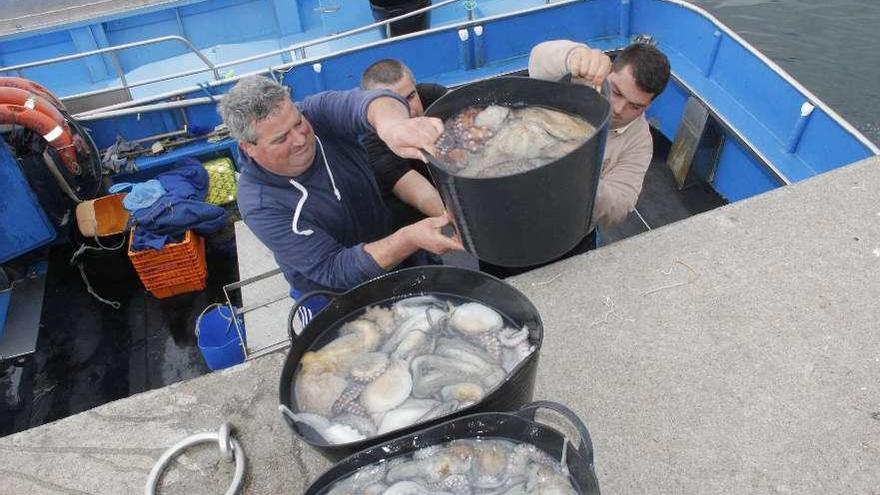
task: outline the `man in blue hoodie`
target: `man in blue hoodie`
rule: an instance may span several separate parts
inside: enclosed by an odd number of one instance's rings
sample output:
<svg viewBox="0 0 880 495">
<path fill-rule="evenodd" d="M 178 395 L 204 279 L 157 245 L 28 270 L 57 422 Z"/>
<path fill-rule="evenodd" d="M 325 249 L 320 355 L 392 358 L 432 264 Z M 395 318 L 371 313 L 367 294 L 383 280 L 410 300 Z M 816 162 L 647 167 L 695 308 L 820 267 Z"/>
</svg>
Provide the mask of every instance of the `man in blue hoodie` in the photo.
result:
<svg viewBox="0 0 880 495">
<path fill-rule="evenodd" d="M 221 101 L 220 111 L 231 135 L 239 142 L 241 176 L 238 187 L 238 207 L 246 224 L 273 253 L 291 288 L 291 296 L 295 299 L 306 292 L 322 289 L 343 291 L 397 267 L 418 263 L 414 256 L 422 249 L 438 255 L 462 248 L 461 243 L 442 234 L 440 229 L 450 222 L 446 216 L 428 218 L 392 232 L 390 214 L 384 204 L 366 154 L 358 140 L 373 131 L 397 154 L 406 158 L 421 158 L 420 148 L 430 150 L 443 130 L 441 120 L 425 117 L 411 118 L 405 100 L 390 91 L 364 91 L 326 92 L 311 96 L 297 105 L 292 102 L 287 88 L 265 77 L 252 76 L 240 80 Z M 304 324 L 327 303 L 325 298 L 311 298 L 299 316 Z"/>
</svg>

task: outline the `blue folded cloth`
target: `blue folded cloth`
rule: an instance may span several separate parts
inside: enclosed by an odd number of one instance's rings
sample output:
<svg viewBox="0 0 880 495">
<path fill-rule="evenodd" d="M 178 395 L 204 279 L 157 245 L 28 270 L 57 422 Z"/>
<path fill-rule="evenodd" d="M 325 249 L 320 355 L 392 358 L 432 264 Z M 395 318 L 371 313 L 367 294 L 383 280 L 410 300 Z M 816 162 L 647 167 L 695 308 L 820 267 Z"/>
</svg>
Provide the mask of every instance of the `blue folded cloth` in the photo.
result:
<svg viewBox="0 0 880 495">
<path fill-rule="evenodd" d="M 224 209 L 204 202 L 208 187 L 208 174 L 199 162 L 188 158 L 178 162 L 173 170 L 159 175 L 155 180 L 159 182 L 165 193 L 148 206 L 132 211 L 129 221 L 135 228 L 131 249 L 136 251 L 147 249 L 161 249 L 167 242 L 178 242 L 186 230 L 191 230 L 200 235 L 207 235 L 222 229 L 226 221 L 226 213 Z"/>
<path fill-rule="evenodd" d="M 149 207 L 153 204 L 167 192 L 159 180 L 152 179 L 145 182 L 139 183 L 119 183 L 115 184 L 109 188 L 109 193 L 115 193 L 129 191 L 123 201 L 123 206 L 130 212 L 143 208 Z"/>
</svg>

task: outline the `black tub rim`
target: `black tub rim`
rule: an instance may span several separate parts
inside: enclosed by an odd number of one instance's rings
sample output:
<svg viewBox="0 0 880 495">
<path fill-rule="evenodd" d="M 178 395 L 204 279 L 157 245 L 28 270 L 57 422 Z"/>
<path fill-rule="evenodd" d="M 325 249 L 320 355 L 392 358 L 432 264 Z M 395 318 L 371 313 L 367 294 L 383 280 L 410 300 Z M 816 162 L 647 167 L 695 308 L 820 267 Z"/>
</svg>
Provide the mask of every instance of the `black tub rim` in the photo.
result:
<svg viewBox="0 0 880 495">
<path fill-rule="evenodd" d="M 482 85 L 487 85 L 493 82 L 511 80 L 521 80 L 536 81 L 540 85 L 546 85 L 546 83 L 582 86 L 586 89 L 594 91 L 600 96 L 608 100 L 608 104 L 599 123 L 587 122 L 595 128 L 594 132 L 589 135 L 585 141 L 569 154 L 573 153 L 582 146 L 589 142 L 607 127 L 610 129 L 611 108 L 610 101 L 610 87 L 607 79 L 603 82 L 601 91 L 597 91 L 591 87 L 571 82 L 570 74 L 557 81 L 550 81 L 538 79 L 523 75 L 504 75 L 483 79 L 458 86 L 450 90 L 423 110 L 426 117 L 440 118 L 430 113 L 432 108 L 455 93 L 464 90 L 471 90 Z M 499 179 L 505 179 L 522 175 L 526 175 L 552 165 L 561 160 L 565 159 L 568 155 L 563 156 L 527 170 L 501 175 L 495 175 L 487 177 L 473 177 L 463 176 L 452 172 L 448 166 L 434 155 L 423 151 L 423 156 L 433 165 L 441 169 L 458 180 L 464 182 L 484 182 Z M 551 108 L 568 114 L 572 114 L 570 111 L 562 108 Z M 474 102 L 473 105 L 485 104 L 485 102 Z"/>
<path fill-rule="evenodd" d="M 563 459 L 555 459 L 559 461 L 567 460 L 566 455 L 580 456 L 587 463 L 588 474 L 595 483 L 595 490 L 589 493 L 599 495 L 598 477 L 595 471 L 595 454 L 591 434 L 583 421 L 577 414 L 562 403 L 545 400 L 538 400 L 526 404 L 517 410 L 505 412 L 483 412 L 452 418 L 437 424 L 431 425 L 409 434 L 400 436 L 356 452 L 338 461 L 318 475 L 306 489 L 303 495 L 325 495 L 335 482 L 351 475 L 359 469 L 381 461 L 371 459 L 375 454 L 384 453 L 381 460 L 386 462 L 395 458 L 407 455 L 419 449 L 445 443 L 463 438 L 443 438 L 436 442 L 430 441 L 417 445 L 417 439 L 428 436 L 435 432 L 443 430 L 458 422 L 469 422 L 488 417 L 496 418 L 500 416 L 533 423 L 554 432 L 571 444 L 574 454 L 563 454 Z M 553 426 L 536 419 L 536 413 L 542 409 L 552 410 L 568 421 L 580 438 L 579 447 L 570 441 L 566 434 Z M 488 438 L 499 438 L 488 436 L 484 437 L 476 434 L 465 439 Z M 396 449 L 395 445 L 409 443 L 402 449 Z M 537 447 L 534 443 L 523 441 Z M 573 472 L 570 477 L 575 477 Z M 548 454 L 546 450 L 540 449 Z"/>
<path fill-rule="evenodd" d="M 543 321 L 537 308 L 531 300 L 517 288 L 503 280 L 481 271 L 460 267 L 441 265 L 428 265 L 401 269 L 390 272 L 364 282 L 343 293 L 323 290 L 306 293 L 291 307 L 288 320 L 289 332 L 293 338 L 287 351 L 279 382 L 279 410 L 286 424 L 299 439 L 328 456 L 330 450 L 344 451 L 363 444 L 362 450 L 376 444 L 376 440 L 382 437 L 388 437 L 381 442 L 391 441 L 395 438 L 412 433 L 410 430 L 428 428 L 445 421 L 466 415 L 479 414 L 481 406 L 497 397 L 504 386 L 524 373 L 527 368 L 533 368 L 532 373 L 536 371 L 544 336 Z M 363 310 L 367 306 L 361 306 L 324 325 L 317 326 L 330 318 L 331 311 L 326 311 L 339 299 L 353 293 L 367 290 L 371 286 L 390 278 L 398 278 L 411 273 L 440 271 L 448 273 L 460 272 L 481 277 L 506 288 L 520 297 L 537 321 L 535 328 L 529 327 L 530 339 L 535 347 L 534 351 L 507 374 L 506 378 L 480 401 L 446 415 L 361 440 L 341 444 L 319 443 L 303 435 L 294 424 L 294 419 L 287 414 L 292 411 L 289 406 L 292 402 L 293 381 L 301 355 L 294 361 L 294 351 L 295 342 L 301 339 L 308 339 L 309 343 L 318 339 L 336 324 L 350 317 L 353 313 Z M 326 307 L 314 316 L 299 335 L 293 335 L 292 322 L 298 308 L 310 297 L 315 295 L 325 295 L 333 297 Z M 368 305 L 376 302 L 428 294 L 437 294 L 433 292 L 415 291 L 390 297 L 385 296 Z"/>
</svg>

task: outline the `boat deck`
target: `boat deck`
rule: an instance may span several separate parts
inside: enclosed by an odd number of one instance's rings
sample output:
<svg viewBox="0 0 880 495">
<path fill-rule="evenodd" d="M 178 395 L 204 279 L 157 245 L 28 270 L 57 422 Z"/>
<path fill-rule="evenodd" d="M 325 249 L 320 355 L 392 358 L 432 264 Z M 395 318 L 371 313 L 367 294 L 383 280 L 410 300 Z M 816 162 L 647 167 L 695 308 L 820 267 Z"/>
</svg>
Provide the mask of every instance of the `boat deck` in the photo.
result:
<svg viewBox="0 0 880 495">
<path fill-rule="evenodd" d="M 603 493 L 749 494 L 756 493 L 872 493 L 880 483 L 880 367 L 876 275 L 880 261 L 880 219 L 873 185 L 880 181 L 880 161 L 876 158 L 724 207 L 509 280 L 536 304 L 546 327 L 534 398 L 560 401 L 575 411 L 591 430 L 598 480 Z M 278 352 L 228 370 L 102 406 L 91 411 L 0 440 L 4 485 L 11 492 L 141 493 L 150 468 L 164 450 L 190 434 L 216 430 L 222 422 L 231 422 L 248 458 L 245 492 L 254 494 L 301 493 L 330 463 L 293 436 L 277 411 L 279 371 L 285 354 Z M 196 495 L 223 492 L 231 477 L 232 465 L 219 461 L 214 447 L 205 447 L 169 469 L 164 476 L 166 490 Z"/>
<path fill-rule="evenodd" d="M 70 246 L 58 246 L 51 250 L 36 352 L 20 359 L 2 361 L 0 379 L 0 437 L 57 420 L 112 401 L 202 375 L 208 372 L 195 341 L 194 329 L 196 318 L 209 303 L 222 300 L 222 286 L 239 278 L 229 232 L 224 241 L 222 234 L 208 241 L 208 260 L 210 271 L 206 291 L 157 300 L 144 290 L 124 250 L 90 256 L 85 260 L 90 282 L 101 296 L 122 303 L 119 311 L 98 301 L 88 294 L 77 269 L 68 264 L 71 254 Z"/>
</svg>

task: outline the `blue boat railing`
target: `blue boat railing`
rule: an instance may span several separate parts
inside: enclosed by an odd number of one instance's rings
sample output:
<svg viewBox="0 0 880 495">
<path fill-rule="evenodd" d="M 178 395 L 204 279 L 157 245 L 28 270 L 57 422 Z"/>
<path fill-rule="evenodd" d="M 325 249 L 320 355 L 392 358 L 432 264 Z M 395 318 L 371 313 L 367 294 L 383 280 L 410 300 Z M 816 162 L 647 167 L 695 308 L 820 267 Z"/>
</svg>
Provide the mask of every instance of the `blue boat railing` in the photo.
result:
<svg viewBox="0 0 880 495">
<path fill-rule="evenodd" d="M 115 65 L 116 73 L 123 85 L 98 91 L 71 96 L 71 98 L 100 94 L 123 89 L 127 91 L 131 88 L 161 81 L 209 71 L 213 72 L 215 80 L 221 79 L 218 69 L 222 66 L 214 64 L 186 38 L 178 35 L 168 35 L 130 43 L 102 48 L 74 54 L 4 67 L 0 67 L 0 72 L 14 71 L 20 74 L 23 69 L 48 65 L 109 53 L 115 58 L 118 51 L 168 42 L 178 42 L 183 44 L 205 64 L 208 68 L 173 75 L 162 78 L 155 78 L 132 83 L 128 83 L 124 74 L 117 61 Z"/>
<path fill-rule="evenodd" d="M 476 23 L 489 21 L 510 15 L 515 15 L 542 8 L 567 4 L 588 2 L 590 0 L 542 0 L 543 5 L 483 18 L 477 16 L 474 0 L 442 0 L 427 7 L 410 12 L 406 14 L 339 33 L 294 44 L 282 49 L 267 51 L 256 55 L 216 64 L 218 70 L 258 60 L 270 58 L 280 54 L 295 53 L 294 61 L 262 70 L 224 79 L 216 82 L 208 82 L 204 85 L 186 87 L 163 93 L 125 101 L 77 113 L 75 117 L 90 120 L 120 115 L 108 112 L 138 106 L 156 101 L 180 97 L 196 91 L 205 92 L 210 87 L 232 83 L 245 76 L 256 73 L 265 74 L 274 71 L 286 71 L 294 67 L 334 57 L 347 52 L 358 50 L 374 45 L 388 42 L 388 39 L 362 44 L 310 58 L 305 57 L 305 48 L 315 46 L 350 37 L 380 28 L 388 29 L 392 23 L 460 2 L 467 12 L 467 20 L 457 23 L 434 27 L 428 30 L 394 38 L 396 40 L 420 35 L 430 31 L 468 28 Z M 147 84 L 180 78 L 207 71 L 203 69 L 183 72 L 149 80 L 138 85 Z M 77 94 L 62 98 L 62 100 L 96 96 L 121 89 L 117 87 Z"/>
<path fill-rule="evenodd" d="M 21 70 L 64 62 L 109 53 L 114 57 L 114 68 L 121 85 L 65 96 L 63 100 L 79 99 L 99 96 L 121 90 L 128 92 L 131 88 L 172 80 L 207 72 L 213 72 L 214 80 L 221 80 L 220 70 L 259 60 L 271 58 L 281 54 L 292 54 L 294 60 L 306 59 L 306 48 L 350 37 L 377 29 L 384 29 L 389 38 L 392 23 L 412 17 L 456 3 L 460 3 L 466 8 L 468 20 L 475 20 L 476 3 L 472 0 L 444 0 L 423 8 L 398 16 L 332 35 L 308 40 L 277 49 L 225 62 L 214 64 L 185 37 L 176 35 L 165 36 L 58 57 L 4 67 L 0 67 L 0 72 L 16 71 L 21 76 Z M 194 69 L 129 83 L 114 56 L 119 51 L 161 43 L 170 41 L 181 42 L 205 64 L 206 68 Z M 84 115 L 136 105 L 138 101 L 131 100 L 114 105 L 104 106 L 79 114 Z M 187 89 L 138 100 L 141 102 L 172 97 L 186 93 Z M 544 0 L 548 5 L 553 0 Z"/>
</svg>

